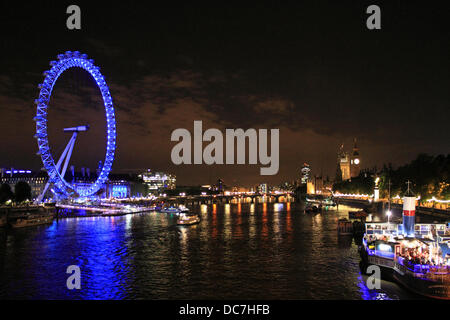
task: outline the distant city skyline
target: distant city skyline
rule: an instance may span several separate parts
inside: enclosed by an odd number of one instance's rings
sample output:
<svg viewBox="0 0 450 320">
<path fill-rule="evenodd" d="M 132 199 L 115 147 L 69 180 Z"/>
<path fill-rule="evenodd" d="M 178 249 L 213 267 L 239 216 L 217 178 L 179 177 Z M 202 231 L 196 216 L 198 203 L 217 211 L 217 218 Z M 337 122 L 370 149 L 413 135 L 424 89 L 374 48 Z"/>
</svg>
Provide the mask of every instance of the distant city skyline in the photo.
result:
<svg viewBox="0 0 450 320">
<path fill-rule="evenodd" d="M 302 163 L 309 163 L 313 173 L 335 178 L 336 156 L 342 143 L 349 150 L 356 136 L 361 155 L 361 169 L 392 163 L 396 166 L 411 162 L 419 153 L 444 154 L 449 151 L 448 110 L 449 31 L 445 11 L 437 6 L 423 11 L 420 5 L 387 3 L 382 6 L 382 30 L 369 31 L 365 26 L 367 3 L 357 2 L 344 7 L 339 4 L 299 4 L 294 7 L 273 8 L 260 6 L 236 9 L 230 7 L 178 8 L 155 7 L 151 10 L 139 10 L 139 4 L 117 4 L 110 8 L 91 4 L 82 6 L 82 30 L 66 30 L 66 4 L 31 4 L 27 11 L 13 3 L 3 6 L 1 52 L 0 87 L 0 126 L 4 130 L 0 145 L 0 167 L 13 167 L 37 170 L 42 167 L 34 135 L 35 100 L 49 61 L 67 50 L 78 50 L 89 55 L 101 69 L 109 86 L 116 110 L 117 130 L 117 150 L 112 172 L 150 168 L 176 175 L 179 185 L 197 185 L 214 182 L 220 177 L 229 185 L 277 184 L 299 178 Z M 249 128 L 280 129 L 280 170 L 276 176 L 260 176 L 259 165 L 175 165 L 171 163 L 170 152 L 175 143 L 170 141 L 170 133 L 177 128 L 192 128 L 193 120 L 202 120 L 205 128 Z M 62 134 L 62 128 L 88 123 L 92 127 L 88 133 L 79 135 L 71 162 L 77 168 L 90 167 L 92 171 L 104 156 L 104 114 L 99 93 L 89 77 L 81 71 L 72 70 L 61 77 L 55 86 L 49 109 L 49 142 L 55 155 L 59 155 L 70 137 Z M 416 19 L 420 11 L 420 24 Z"/>
</svg>

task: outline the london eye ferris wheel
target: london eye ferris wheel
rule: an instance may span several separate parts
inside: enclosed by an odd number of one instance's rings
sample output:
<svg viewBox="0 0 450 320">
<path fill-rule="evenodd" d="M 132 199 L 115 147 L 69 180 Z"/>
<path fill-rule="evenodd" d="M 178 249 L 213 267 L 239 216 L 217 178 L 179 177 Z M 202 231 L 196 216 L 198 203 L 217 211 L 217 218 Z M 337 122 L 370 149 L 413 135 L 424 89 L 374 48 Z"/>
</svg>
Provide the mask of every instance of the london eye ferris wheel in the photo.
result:
<svg viewBox="0 0 450 320">
<path fill-rule="evenodd" d="M 38 155 L 40 155 L 49 179 L 43 191 L 36 201 L 41 202 L 49 186 L 52 185 L 52 190 L 58 198 L 63 198 L 88 197 L 96 194 L 102 187 L 107 180 L 112 167 L 116 146 L 116 127 L 115 114 L 111 94 L 103 76 L 100 71 L 99 67 L 95 66 L 93 60 L 88 58 L 86 54 L 82 54 L 77 51 L 66 51 L 65 54 L 60 54 L 57 56 L 58 60 L 50 62 L 51 69 L 44 72 L 45 79 L 39 86 L 40 89 L 39 98 L 35 100 L 37 107 L 36 117 L 34 119 L 36 123 L 36 137 L 39 149 Z M 92 76 L 100 90 L 102 96 L 105 109 L 107 138 L 105 158 L 99 174 L 95 182 L 88 185 L 77 185 L 67 182 L 64 178 L 70 159 L 78 133 L 89 130 L 89 125 L 84 125 L 63 129 L 73 134 L 62 154 L 56 163 L 54 159 L 49 145 L 47 129 L 48 117 L 47 119 L 48 107 L 53 88 L 57 80 L 63 72 L 70 68 L 76 68 L 76 67 L 84 69 Z"/>
</svg>

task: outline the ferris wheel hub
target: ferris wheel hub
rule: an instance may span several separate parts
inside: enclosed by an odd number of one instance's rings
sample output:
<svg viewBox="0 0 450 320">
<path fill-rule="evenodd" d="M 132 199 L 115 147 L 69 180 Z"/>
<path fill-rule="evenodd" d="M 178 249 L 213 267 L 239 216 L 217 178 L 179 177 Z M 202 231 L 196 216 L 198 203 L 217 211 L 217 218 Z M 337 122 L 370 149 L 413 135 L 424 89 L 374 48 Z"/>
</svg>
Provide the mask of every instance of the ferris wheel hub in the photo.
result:
<svg viewBox="0 0 450 320">
<path fill-rule="evenodd" d="M 66 128 L 63 129 L 64 132 L 84 132 L 89 130 L 90 126 L 88 125 L 83 125 L 81 126 Z"/>
</svg>

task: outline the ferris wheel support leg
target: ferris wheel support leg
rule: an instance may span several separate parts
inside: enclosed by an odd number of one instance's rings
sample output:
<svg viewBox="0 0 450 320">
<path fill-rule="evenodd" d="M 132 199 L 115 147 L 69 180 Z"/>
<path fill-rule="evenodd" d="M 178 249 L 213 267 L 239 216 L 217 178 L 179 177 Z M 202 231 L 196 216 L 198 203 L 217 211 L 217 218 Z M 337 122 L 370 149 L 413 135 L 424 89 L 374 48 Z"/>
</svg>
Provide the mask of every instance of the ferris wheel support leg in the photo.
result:
<svg viewBox="0 0 450 320">
<path fill-rule="evenodd" d="M 56 168 L 59 172 L 59 169 L 64 159 L 66 159 L 63 171 L 62 173 L 61 173 L 63 177 L 67 168 L 67 167 L 74 145 L 77 136 L 77 132 L 74 132 L 66 147 L 60 157 L 56 165 Z M 48 180 L 42 192 L 38 197 L 35 202 L 37 204 L 41 203 L 50 185 L 51 184 Z"/>
<path fill-rule="evenodd" d="M 62 172 L 61 170 L 61 175 L 63 178 L 65 174 L 69 163 L 74 146 L 76 140 L 77 134 L 77 132 L 74 132 L 71 139 L 71 142 L 69 142 L 70 146 L 67 156 L 65 160 L 64 166 Z M 59 170 L 59 167 L 56 168 Z"/>
<path fill-rule="evenodd" d="M 67 154 L 70 149 L 70 148 L 73 143 L 75 133 L 74 133 L 68 143 L 66 147 L 58 160 L 57 165 L 56 163 L 56 168 L 58 171 L 63 161 L 66 157 Z"/>
</svg>

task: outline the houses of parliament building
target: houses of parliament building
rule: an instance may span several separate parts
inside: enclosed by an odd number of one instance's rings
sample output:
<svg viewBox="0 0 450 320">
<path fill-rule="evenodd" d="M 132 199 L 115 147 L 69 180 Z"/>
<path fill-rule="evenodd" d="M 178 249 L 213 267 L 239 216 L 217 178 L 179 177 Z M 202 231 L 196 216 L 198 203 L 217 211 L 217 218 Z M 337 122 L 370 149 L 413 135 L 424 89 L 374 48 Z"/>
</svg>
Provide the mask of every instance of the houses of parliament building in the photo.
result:
<svg viewBox="0 0 450 320">
<path fill-rule="evenodd" d="M 359 148 L 357 147 L 356 138 L 354 140 L 354 145 L 351 154 L 344 150 L 344 145 L 342 144 L 339 151 L 338 156 L 338 167 L 342 175 L 342 181 L 348 180 L 354 177 L 357 177 L 360 173 L 360 169 L 361 161 L 359 153 Z"/>
</svg>

